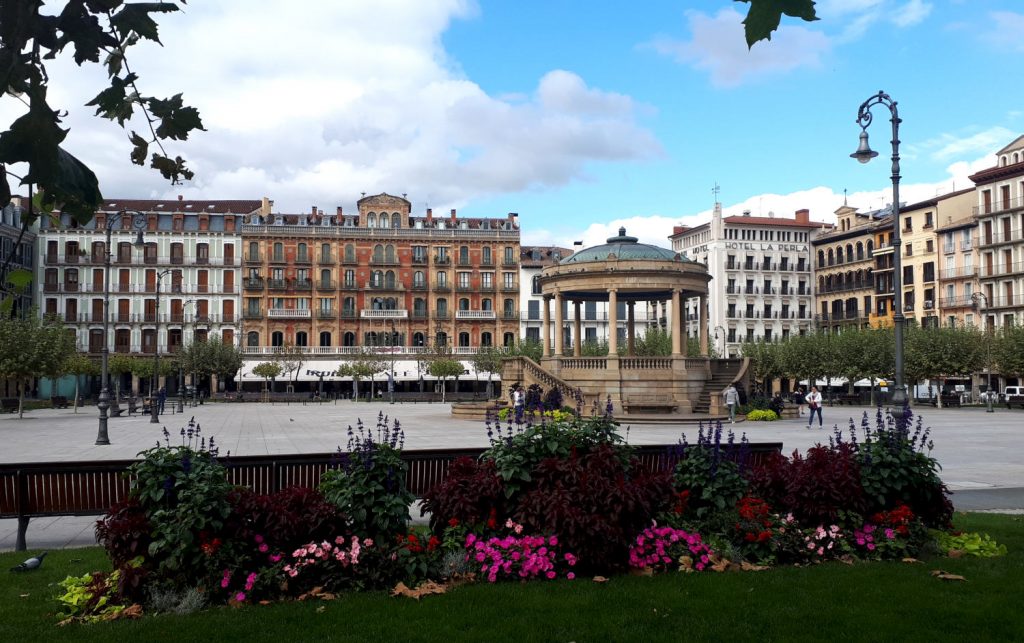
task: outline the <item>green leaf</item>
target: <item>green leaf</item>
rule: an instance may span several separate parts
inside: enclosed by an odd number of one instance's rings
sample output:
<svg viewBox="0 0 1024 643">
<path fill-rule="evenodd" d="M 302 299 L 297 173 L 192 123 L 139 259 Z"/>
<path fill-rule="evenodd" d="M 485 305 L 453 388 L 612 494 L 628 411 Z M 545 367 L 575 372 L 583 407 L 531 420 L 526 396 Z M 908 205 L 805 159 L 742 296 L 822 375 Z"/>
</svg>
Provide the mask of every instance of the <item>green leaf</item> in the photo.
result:
<svg viewBox="0 0 1024 643">
<path fill-rule="evenodd" d="M 133 33 L 139 36 L 159 43 L 157 23 L 148 15 L 153 12 L 173 12 L 178 10 L 177 6 L 171 4 L 155 3 L 131 3 L 125 5 L 122 9 L 111 17 L 110 22 L 113 27 L 119 31 L 122 39 L 126 39 Z"/>
<path fill-rule="evenodd" d="M 33 275 L 31 271 L 23 269 L 17 269 L 7 274 L 7 281 L 13 285 L 14 287 L 23 289 L 28 288 L 32 281 Z"/>
<path fill-rule="evenodd" d="M 747 2 L 751 5 L 747 16 L 744 21 L 746 42 L 750 48 L 759 40 L 770 40 L 772 32 L 778 29 L 783 14 L 809 21 L 818 21 L 815 11 L 815 0 L 734 0 L 738 2 Z"/>
<path fill-rule="evenodd" d="M 118 124 L 123 126 L 125 121 L 131 118 L 134 110 L 134 100 L 125 92 L 138 77 L 134 74 L 129 74 L 124 78 L 113 76 L 110 86 L 102 91 L 85 105 L 90 106 L 97 106 L 96 115 L 112 120 L 117 120 Z"/>
</svg>

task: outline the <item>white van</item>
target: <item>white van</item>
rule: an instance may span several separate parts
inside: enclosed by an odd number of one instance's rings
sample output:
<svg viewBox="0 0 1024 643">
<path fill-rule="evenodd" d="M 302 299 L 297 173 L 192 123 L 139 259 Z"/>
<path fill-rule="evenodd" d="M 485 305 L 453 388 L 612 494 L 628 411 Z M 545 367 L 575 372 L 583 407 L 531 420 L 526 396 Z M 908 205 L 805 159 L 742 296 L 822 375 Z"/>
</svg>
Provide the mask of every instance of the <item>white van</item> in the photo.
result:
<svg viewBox="0 0 1024 643">
<path fill-rule="evenodd" d="M 1004 390 L 1004 400 L 1008 408 L 1013 408 L 1014 405 L 1024 408 L 1024 386 L 1007 386 Z"/>
</svg>

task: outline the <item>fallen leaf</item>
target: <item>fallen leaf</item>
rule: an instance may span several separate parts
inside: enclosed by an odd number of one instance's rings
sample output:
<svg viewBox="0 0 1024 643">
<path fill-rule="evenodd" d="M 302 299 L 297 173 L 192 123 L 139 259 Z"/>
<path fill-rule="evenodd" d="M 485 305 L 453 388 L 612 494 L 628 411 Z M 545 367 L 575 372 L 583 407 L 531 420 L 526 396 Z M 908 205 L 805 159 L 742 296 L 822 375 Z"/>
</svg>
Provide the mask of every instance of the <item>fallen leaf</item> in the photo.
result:
<svg viewBox="0 0 1024 643">
<path fill-rule="evenodd" d="M 607 583 L 608 581 L 609 580 L 605 577 L 601 576 L 594 576 L 592 580 L 596 583 Z"/>
<path fill-rule="evenodd" d="M 769 570 L 772 568 L 770 566 L 766 566 L 753 564 L 746 561 L 743 561 L 740 565 L 740 569 L 743 571 L 762 571 Z"/>
<path fill-rule="evenodd" d="M 104 620 L 112 621 L 130 619 L 140 619 L 143 615 L 143 610 L 141 605 L 137 604 L 133 604 L 120 611 L 109 614 Z"/>
<path fill-rule="evenodd" d="M 949 549 L 946 555 L 950 558 L 958 559 L 963 557 L 965 553 L 961 550 L 955 549 Z"/>
<path fill-rule="evenodd" d="M 19 597 L 23 598 L 27 598 L 31 595 L 27 593 L 25 594 L 20 594 Z"/>
<path fill-rule="evenodd" d="M 261 600 L 260 602 L 259 600 L 259 605 L 264 605 L 262 606 L 270 605 L 271 603 L 271 601 L 267 600 Z"/>
<path fill-rule="evenodd" d="M 906 563 L 912 564 L 914 563 L 918 563 L 922 562 L 915 558 L 910 557 L 906 557 L 901 559 L 901 562 Z"/>
<path fill-rule="evenodd" d="M 325 611 L 326 607 L 321 605 L 322 606 L 317 607 L 315 611 L 318 613 L 322 613 Z"/>
<path fill-rule="evenodd" d="M 731 564 L 729 560 L 725 558 L 720 558 L 715 561 L 710 568 L 712 571 L 719 572 L 723 572 L 728 570 Z"/>
<path fill-rule="evenodd" d="M 414 589 L 408 588 L 403 582 L 399 582 L 391 592 L 391 596 L 404 596 L 418 600 L 423 596 L 434 594 L 442 594 L 446 592 L 446 586 L 428 580 L 420 584 Z"/>
<path fill-rule="evenodd" d="M 966 578 L 960 575 L 952 574 L 948 572 L 941 570 L 933 570 L 930 574 L 940 580 L 955 581 L 965 581 L 966 583 Z"/>
<path fill-rule="evenodd" d="M 654 572 L 652 568 L 648 566 L 641 569 L 633 568 L 630 569 L 630 575 L 637 576 L 648 577 L 653 576 Z"/>
<path fill-rule="evenodd" d="M 848 555 L 843 555 L 837 558 L 839 561 L 847 565 L 852 566 L 855 564 L 855 560 L 852 556 Z"/>
</svg>

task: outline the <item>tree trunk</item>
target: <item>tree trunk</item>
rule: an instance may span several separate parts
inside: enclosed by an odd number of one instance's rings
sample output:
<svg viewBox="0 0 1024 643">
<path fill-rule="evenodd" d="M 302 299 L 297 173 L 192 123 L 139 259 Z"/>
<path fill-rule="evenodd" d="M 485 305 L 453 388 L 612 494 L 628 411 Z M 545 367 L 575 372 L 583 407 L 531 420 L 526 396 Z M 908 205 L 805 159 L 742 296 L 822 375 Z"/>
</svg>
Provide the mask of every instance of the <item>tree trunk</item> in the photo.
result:
<svg viewBox="0 0 1024 643">
<path fill-rule="evenodd" d="M 445 403 L 446 399 L 446 378 L 442 378 L 441 383 L 442 381 L 442 403 Z"/>
<path fill-rule="evenodd" d="M 79 387 L 79 377 L 77 374 L 75 377 L 75 382 L 74 399 L 73 403 L 74 413 L 77 414 L 78 412 Z"/>
<path fill-rule="evenodd" d="M 18 389 L 19 387 L 19 419 L 23 419 L 24 401 L 24 382 L 19 382 Z"/>
</svg>

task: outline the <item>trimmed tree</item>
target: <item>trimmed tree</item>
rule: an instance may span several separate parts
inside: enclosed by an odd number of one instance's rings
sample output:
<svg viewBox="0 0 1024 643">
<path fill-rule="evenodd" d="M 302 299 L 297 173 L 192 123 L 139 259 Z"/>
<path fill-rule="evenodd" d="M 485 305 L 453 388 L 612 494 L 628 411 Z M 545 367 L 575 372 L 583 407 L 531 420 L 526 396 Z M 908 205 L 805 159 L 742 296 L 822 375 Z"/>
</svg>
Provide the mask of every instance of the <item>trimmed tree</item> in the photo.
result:
<svg viewBox="0 0 1024 643">
<path fill-rule="evenodd" d="M 74 412 L 78 413 L 78 405 L 80 381 L 83 376 L 96 375 L 100 370 L 98 364 L 87 356 L 81 353 L 75 352 L 66 359 L 62 367 L 63 373 L 75 377 L 74 405 Z"/>
<path fill-rule="evenodd" d="M 488 376 L 486 392 L 486 398 L 493 398 L 492 375 L 501 371 L 504 355 L 502 350 L 492 347 L 483 347 L 469 359 L 474 369 L 478 373 L 486 373 Z"/>
<path fill-rule="evenodd" d="M 19 418 L 23 417 L 25 386 L 34 378 L 48 376 L 53 377 L 59 370 L 64 361 L 74 350 L 74 339 L 64 330 L 63 326 L 52 320 L 42 321 L 35 311 L 29 311 L 25 317 L 0 317 L 0 375 L 17 382 L 19 399 Z"/>
<path fill-rule="evenodd" d="M 430 375 L 442 381 L 442 402 L 446 402 L 446 380 L 450 377 L 457 377 L 463 373 L 465 369 L 461 361 L 453 359 L 441 359 L 433 361 L 430 365 L 429 370 Z"/>
<path fill-rule="evenodd" d="M 280 375 L 282 370 L 281 365 L 275 362 L 262 362 L 254 367 L 252 371 L 253 374 L 258 376 L 264 378 L 265 382 L 264 387 L 264 392 L 268 391 L 270 381 Z"/>
</svg>

